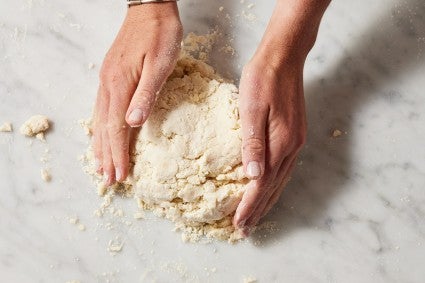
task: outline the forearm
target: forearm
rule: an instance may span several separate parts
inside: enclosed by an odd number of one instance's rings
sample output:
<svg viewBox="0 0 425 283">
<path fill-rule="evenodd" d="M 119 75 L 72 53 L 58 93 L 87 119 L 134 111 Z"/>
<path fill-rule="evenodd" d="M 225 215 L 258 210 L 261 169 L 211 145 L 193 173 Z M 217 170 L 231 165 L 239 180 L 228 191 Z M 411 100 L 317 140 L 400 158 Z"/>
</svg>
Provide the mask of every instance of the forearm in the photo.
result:
<svg viewBox="0 0 425 283">
<path fill-rule="evenodd" d="M 314 45 L 321 19 L 331 0 L 277 0 L 276 6 L 257 53 L 263 54 L 274 64 L 276 64 L 276 68 L 286 63 L 303 63 L 308 53 Z"/>
</svg>

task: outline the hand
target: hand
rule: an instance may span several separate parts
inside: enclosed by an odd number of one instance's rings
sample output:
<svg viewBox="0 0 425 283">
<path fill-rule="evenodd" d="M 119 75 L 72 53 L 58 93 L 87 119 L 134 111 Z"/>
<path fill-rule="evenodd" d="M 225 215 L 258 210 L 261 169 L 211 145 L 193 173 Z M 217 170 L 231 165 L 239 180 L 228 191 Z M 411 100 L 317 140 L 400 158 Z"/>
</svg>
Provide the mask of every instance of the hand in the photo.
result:
<svg viewBox="0 0 425 283">
<path fill-rule="evenodd" d="M 155 3 L 136 6 L 129 8 L 126 18 L 112 46 L 105 57 L 100 74 L 100 81 L 94 114 L 94 122 L 93 147 L 97 165 L 97 172 L 104 175 L 105 185 L 110 185 L 118 181 L 122 181 L 127 177 L 129 169 L 129 160 L 130 128 L 140 127 L 147 119 L 151 111 L 161 87 L 173 69 L 178 58 L 182 37 L 182 28 L 176 3 Z"/>
<path fill-rule="evenodd" d="M 251 180 L 246 186 L 246 190 L 232 220 L 235 228 L 240 229 L 244 236 L 248 236 L 252 229 L 277 201 L 290 177 L 298 153 L 304 144 L 306 137 L 306 120 L 303 89 L 303 69 L 305 60 L 315 41 L 322 16 L 331 0 L 278 0 L 274 11 L 261 43 L 250 63 L 243 69 L 240 85 L 240 112 L 242 128 L 242 160 L 245 173 Z"/>
<path fill-rule="evenodd" d="M 247 237 L 252 229 L 264 215 L 266 215 L 279 198 L 287 182 L 294 167 L 297 155 L 305 142 L 306 136 L 306 120 L 303 90 L 303 62 L 282 64 L 283 68 L 277 69 L 271 64 L 267 56 L 256 55 L 252 61 L 243 69 L 240 85 L 240 113 L 242 128 L 242 158 L 245 174 L 252 180 L 246 185 L 246 190 L 234 216 L 234 226 L 242 231 L 243 235 Z"/>
</svg>

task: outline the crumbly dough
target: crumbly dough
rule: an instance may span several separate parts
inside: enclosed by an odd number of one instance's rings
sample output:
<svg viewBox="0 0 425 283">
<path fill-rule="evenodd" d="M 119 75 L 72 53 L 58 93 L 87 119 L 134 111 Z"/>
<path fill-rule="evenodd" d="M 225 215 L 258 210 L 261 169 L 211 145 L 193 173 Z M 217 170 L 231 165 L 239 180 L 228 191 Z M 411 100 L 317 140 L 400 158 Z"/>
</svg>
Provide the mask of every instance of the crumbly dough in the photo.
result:
<svg viewBox="0 0 425 283">
<path fill-rule="evenodd" d="M 20 130 L 21 134 L 31 137 L 36 136 L 40 139 L 44 139 L 44 132 L 48 130 L 50 126 L 49 121 L 47 117 L 43 115 L 35 115 L 30 118 L 21 126 Z"/>
<path fill-rule="evenodd" d="M 183 52 L 173 72 L 165 84 L 150 116 L 138 134 L 135 146 L 131 156 L 133 167 L 129 176 L 123 185 L 116 185 L 115 189 L 132 191 L 140 206 L 176 223 L 176 229 L 183 232 L 183 241 L 198 241 L 202 236 L 232 241 L 242 238 L 240 233 L 233 228 L 231 220 L 244 191 L 247 180 L 243 173 L 241 155 L 241 138 L 237 96 L 238 90 L 236 86 L 226 82 L 216 74 L 213 68 L 205 63 Z M 92 161 L 92 151 L 87 158 Z M 106 194 L 103 187 L 100 195 Z"/>
<path fill-rule="evenodd" d="M 175 222 L 178 228 L 184 232 L 184 240 L 198 240 L 201 235 L 223 239 L 230 239 L 234 231 L 230 218 L 241 198 L 246 181 L 241 164 L 241 142 L 239 117 L 237 103 L 237 89 L 233 84 L 227 83 L 217 76 L 210 66 L 185 54 L 179 61 L 175 69 L 163 88 L 152 114 L 139 133 L 135 149 L 132 156 L 134 167 L 132 176 L 135 193 L 142 207 L 153 210 L 158 214 Z"/>
</svg>

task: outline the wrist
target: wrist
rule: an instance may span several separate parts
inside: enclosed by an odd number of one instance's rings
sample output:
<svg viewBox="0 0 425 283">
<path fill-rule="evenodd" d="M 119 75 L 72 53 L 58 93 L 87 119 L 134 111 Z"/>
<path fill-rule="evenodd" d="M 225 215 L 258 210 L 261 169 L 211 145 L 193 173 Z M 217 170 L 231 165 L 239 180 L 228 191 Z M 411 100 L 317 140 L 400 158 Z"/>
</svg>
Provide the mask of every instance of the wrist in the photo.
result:
<svg viewBox="0 0 425 283">
<path fill-rule="evenodd" d="M 307 56 L 315 42 L 320 22 L 324 12 L 330 1 L 328 0 L 279 0 L 276 5 L 274 12 L 258 49 L 254 57 L 266 58 L 271 65 L 278 69 L 282 66 L 286 66 L 291 65 L 292 67 L 303 66 Z"/>
<path fill-rule="evenodd" d="M 144 20 L 156 20 L 175 19 L 179 19 L 178 7 L 176 2 L 160 2 L 156 3 L 148 3 L 129 7 L 127 13 L 127 18 L 137 21 Z"/>
</svg>

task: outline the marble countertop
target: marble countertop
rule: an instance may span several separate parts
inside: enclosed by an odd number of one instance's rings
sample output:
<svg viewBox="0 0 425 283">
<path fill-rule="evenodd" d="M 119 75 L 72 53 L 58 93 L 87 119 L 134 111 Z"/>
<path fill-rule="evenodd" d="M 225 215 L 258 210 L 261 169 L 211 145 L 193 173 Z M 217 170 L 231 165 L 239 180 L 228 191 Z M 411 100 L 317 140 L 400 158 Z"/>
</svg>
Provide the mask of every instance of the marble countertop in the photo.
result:
<svg viewBox="0 0 425 283">
<path fill-rule="evenodd" d="M 169 222 L 147 215 L 145 220 L 134 220 L 136 205 L 133 200 L 115 198 L 110 210 L 101 219 L 93 214 L 102 203 L 89 179 L 82 171 L 78 157 L 84 152 L 88 141 L 77 121 L 90 115 L 97 88 L 97 74 L 104 55 L 120 25 L 126 9 L 124 1 L 102 0 L 67 1 L 63 0 L 14 0 L 0 3 L 0 124 L 10 120 L 16 129 L 13 133 L 0 133 L 0 275 L 3 282 L 64 282 L 75 280 L 82 282 L 241 282 L 251 276 L 261 282 L 424 282 L 425 274 L 425 94 L 425 4 L 424 0 L 333 1 L 325 16 L 316 45 L 308 58 L 305 71 L 305 87 L 309 124 L 308 144 L 303 151 L 292 180 L 267 221 L 275 224 L 271 232 L 259 231 L 248 241 L 232 246 L 226 243 L 184 244 Z M 193 31 L 204 33 L 216 24 L 229 38 L 233 36 L 237 57 L 219 56 L 211 62 L 224 74 L 236 80 L 242 66 L 252 54 L 261 37 L 274 4 L 272 0 L 256 1 L 254 8 L 248 9 L 249 1 L 182 0 L 179 4 L 186 32 Z M 46 114 L 55 122 L 45 144 L 36 140 L 31 144 L 17 129 L 30 116 L 37 113 Z M 52 182 L 44 183 L 40 177 L 40 169 L 51 168 Z M 114 255 L 107 248 L 115 244 L 122 245 L 122 250 Z M 330 137 L 335 128 L 344 133 L 338 138 Z M 76 225 L 69 222 L 74 218 L 80 219 Z"/>
</svg>

